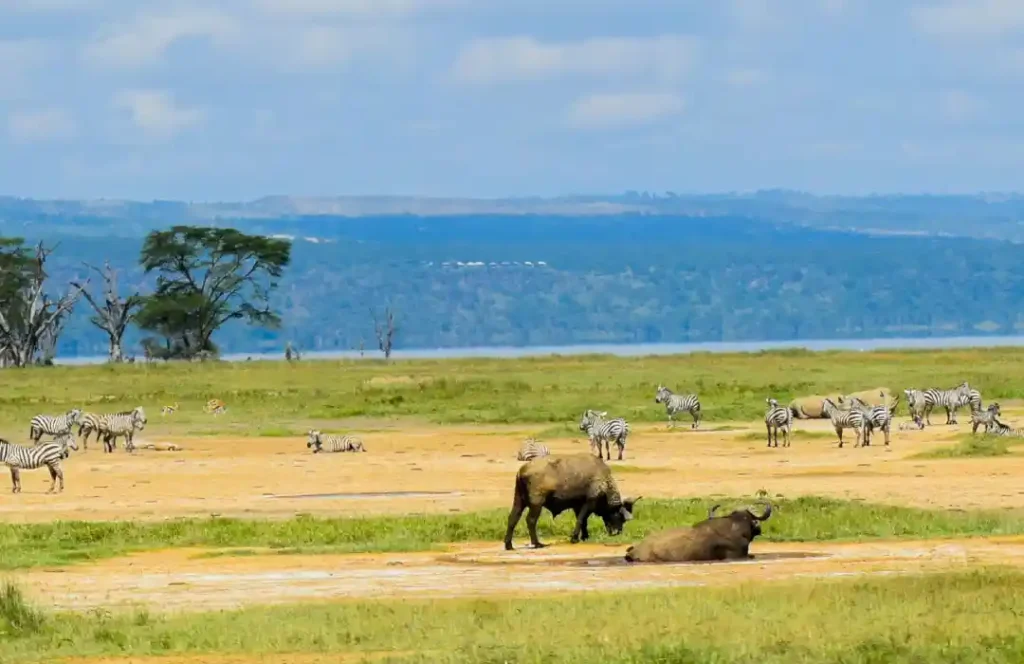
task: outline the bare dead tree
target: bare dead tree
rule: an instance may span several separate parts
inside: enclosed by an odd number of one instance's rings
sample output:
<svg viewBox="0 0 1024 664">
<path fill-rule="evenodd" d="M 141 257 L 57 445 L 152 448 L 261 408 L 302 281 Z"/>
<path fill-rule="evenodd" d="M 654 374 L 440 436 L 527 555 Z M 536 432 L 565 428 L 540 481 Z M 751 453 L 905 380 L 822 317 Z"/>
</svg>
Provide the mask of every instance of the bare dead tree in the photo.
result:
<svg viewBox="0 0 1024 664">
<path fill-rule="evenodd" d="M 39 242 L 31 259 L 24 284 L 19 289 L 5 310 L 0 311 L 0 362 L 4 366 L 25 367 L 36 361 L 37 355 L 41 350 L 52 361 L 59 335 L 67 316 L 72 310 L 79 296 L 77 292 L 69 292 L 56 300 L 51 299 L 44 291 L 47 275 L 45 269 L 45 263 L 52 251 Z"/>
<path fill-rule="evenodd" d="M 96 313 L 89 320 L 97 327 L 106 332 L 109 338 L 109 362 L 118 363 L 124 360 L 122 341 L 126 330 L 142 302 L 142 298 L 137 291 L 121 299 L 118 290 L 117 273 L 107 260 L 102 269 L 89 264 L 85 265 L 99 274 L 104 284 L 104 299 L 102 303 L 96 299 L 78 282 L 70 282 L 86 299 Z"/>
<path fill-rule="evenodd" d="M 384 321 L 379 321 L 375 312 L 371 308 L 371 316 L 373 316 L 375 332 L 377 338 L 380 351 L 384 353 L 385 359 L 389 359 L 392 352 L 394 337 L 398 330 L 395 321 L 394 312 L 391 307 L 386 307 Z"/>
</svg>

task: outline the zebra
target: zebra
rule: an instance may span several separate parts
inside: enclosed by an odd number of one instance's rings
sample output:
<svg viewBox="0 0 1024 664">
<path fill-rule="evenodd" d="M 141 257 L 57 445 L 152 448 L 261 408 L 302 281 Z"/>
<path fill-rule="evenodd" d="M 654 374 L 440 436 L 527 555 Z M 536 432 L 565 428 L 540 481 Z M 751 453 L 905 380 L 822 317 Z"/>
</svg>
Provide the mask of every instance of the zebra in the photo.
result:
<svg viewBox="0 0 1024 664">
<path fill-rule="evenodd" d="M 579 425 L 579 429 L 587 433 L 591 448 L 596 450 L 597 456 L 601 458 L 601 443 L 604 442 L 607 460 L 610 460 L 610 443 L 614 441 L 618 449 L 618 460 L 622 460 L 625 446 L 630 429 L 628 422 L 624 418 L 602 419 L 608 415 L 605 411 L 598 413 L 588 408 L 582 416 Z"/>
<path fill-rule="evenodd" d="M 549 456 L 550 452 L 548 447 L 540 442 L 533 438 L 528 438 L 521 446 L 516 457 L 518 461 L 528 461 L 537 458 Z"/>
<path fill-rule="evenodd" d="M 997 436 L 1016 437 L 1024 437 L 1024 429 L 1020 428 L 1013 428 L 1006 424 L 999 421 L 998 419 L 994 418 L 994 425 L 992 433 Z"/>
<path fill-rule="evenodd" d="M 51 485 L 47 493 L 54 493 L 58 480 L 60 485 L 59 492 L 64 490 L 64 479 L 60 460 L 67 458 L 67 446 L 61 442 L 47 442 L 31 447 L 21 446 L 0 438 L 0 462 L 8 466 L 10 470 L 12 481 L 12 493 L 21 493 L 20 471 L 37 469 L 46 466 L 51 474 Z"/>
<path fill-rule="evenodd" d="M 790 408 L 786 407 L 780 406 L 777 400 L 769 397 L 766 400 L 767 407 L 764 418 L 767 432 L 767 446 L 772 447 L 772 433 L 774 428 L 775 443 L 774 447 L 778 447 L 778 433 L 781 428 L 784 438 L 783 447 L 789 447 L 793 414 Z"/>
<path fill-rule="evenodd" d="M 920 430 L 925 427 L 922 419 L 926 401 L 924 392 L 916 389 L 911 388 L 903 390 L 907 397 L 908 411 L 914 422 Z"/>
<path fill-rule="evenodd" d="M 165 416 L 170 415 L 176 412 L 179 408 L 178 402 L 174 402 L 174 404 L 170 405 L 166 405 L 161 408 L 161 416 Z"/>
<path fill-rule="evenodd" d="M 78 423 L 82 415 L 81 409 L 73 409 L 60 416 L 37 415 L 32 418 L 30 425 L 30 438 L 33 442 L 37 442 L 42 438 L 43 434 L 56 435 L 66 434 L 71 432 L 73 426 Z"/>
<path fill-rule="evenodd" d="M 966 380 L 957 387 L 950 389 L 941 389 L 931 388 L 924 391 L 925 400 L 924 413 L 927 424 L 931 425 L 929 416 L 932 409 L 936 406 L 941 406 L 947 411 L 947 425 L 957 425 L 956 414 L 958 409 L 968 403 L 970 392 L 970 388 Z"/>
<path fill-rule="evenodd" d="M 892 418 L 898 401 L 888 406 L 881 405 L 871 406 L 854 396 L 849 398 L 852 408 L 859 410 L 865 419 L 862 429 L 862 440 L 864 445 L 870 445 L 870 436 L 874 429 L 879 429 L 884 433 L 885 445 L 889 447 Z M 884 392 L 880 395 L 884 397 Z"/>
<path fill-rule="evenodd" d="M 854 429 L 857 439 L 855 446 L 860 446 L 862 439 L 862 433 L 869 433 L 865 431 L 864 416 L 862 412 L 855 408 L 848 411 L 841 411 L 831 399 L 827 398 L 823 400 L 823 408 L 825 413 L 830 419 L 834 427 L 838 437 L 839 447 L 843 447 L 842 433 L 843 429 L 849 428 Z"/>
<path fill-rule="evenodd" d="M 318 430 L 308 430 L 307 448 L 312 448 L 313 453 L 324 452 L 364 452 L 366 451 L 363 441 L 357 437 L 346 435 L 324 434 Z"/>
<path fill-rule="evenodd" d="M 130 411 L 107 414 L 100 417 L 97 429 L 103 435 L 105 452 L 111 453 L 116 447 L 116 439 L 121 436 L 125 436 L 125 450 L 132 453 L 135 448 L 133 440 L 135 430 L 144 430 L 147 420 L 143 408 L 139 406 Z"/>
<path fill-rule="evenodd" d="M 676 395 L 669 388 L 659 385 L 655 398 L 655 403 L 664 403 L 671 428 L 675 425 L 674 415 L 681 412 L 689 412 L 693 418 L 692 429 L 698 429 L 702 415 L 701 405 L 697 394 L 690 394 Z"/>
<path fill-rule="evenodd" d="M 972 435 L 976 434 L 977 430 L 980 426 L 984 426 L 986 435 L 996 426 L 997 418 L 1001 413 L 999 403 L 995 402 L 988 406 L 985 410 L 978 409 L 971 412 L 971 417 Z"/>
<path fill-rule="evenodd" d="M 981 411 L 982 407 L 982 397 L 980 391 L 974 388 L 970 388 L 968 392 L 967 401 L 968 404 L 972 413 L 974 412 Z"/>
<path fill-rule="evenodd" d="M 86 412 L 82 415 L 78 423 L 79 429 L 77 435 L 83 439 L 84 450 L 88 450 L 88 439 L 90 434 L 95 433 L 97 442 L 99 441 L 100 434 L 98 426 L 101 415 Z"/>
<path fill-rule="evenodd" d="M 923 422 L 919 418 L 917 419 L 900 423 L 899 428 L 900 431 L 915 430 L 920 430 L 924 428 Z"/>
</svg>

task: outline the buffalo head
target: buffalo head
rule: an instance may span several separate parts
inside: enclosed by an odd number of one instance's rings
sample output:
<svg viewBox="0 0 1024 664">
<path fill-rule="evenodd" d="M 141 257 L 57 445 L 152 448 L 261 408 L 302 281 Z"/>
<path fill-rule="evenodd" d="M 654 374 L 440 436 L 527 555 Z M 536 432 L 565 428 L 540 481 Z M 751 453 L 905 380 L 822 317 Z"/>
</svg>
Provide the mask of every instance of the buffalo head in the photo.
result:
<svg viewBox="0 0 1024 664">
<path fill-rule="evenodd" d="M 767 500 L 763 501 L 765 507 L 764 512 L 760 515 L 753 513 L 750 509 L 736 510 L 727 515 L 715 517 L 715 513 L 720 507 L 719 503 L 713 506 L 708 510 L 708 520 L 717 519 L 728 519 L 740 523 L 746 523 L 750 525 L 751 539 L 761 535 L 760 523 L 769 519 L 772 512 L 772 506 Z"/>
<path fill-rule="evenodd" d="M 611 504 L 601 516 L 605 524 L 607 531 L 610 536 L 616 536 L 621 534 L 625 523 L 633 518 L 634 504 L 643 497 L 639 496 L 635 498 L 625 498 L 620 505 Z"/>
</svg>

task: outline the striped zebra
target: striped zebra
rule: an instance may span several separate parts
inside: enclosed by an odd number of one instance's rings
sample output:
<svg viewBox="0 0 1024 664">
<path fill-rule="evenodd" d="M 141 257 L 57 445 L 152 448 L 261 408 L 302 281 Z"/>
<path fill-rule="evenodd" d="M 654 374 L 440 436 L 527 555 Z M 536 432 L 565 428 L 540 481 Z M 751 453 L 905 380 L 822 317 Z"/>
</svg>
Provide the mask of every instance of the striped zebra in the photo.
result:
<svg viewBox="0 0 1024 664">
<path fill-rule="evenodd" d="M 954 388 L 950 389 L 942 389 L 930 388 L 924 391 L 925 402 L 924 413 L 926 423 L 930 426 L 930 411 L 937 406 L 941 406 L 947 411 L 947 425 L 957 425 L 956 413 L 959 408 L 967 405 L 970 395 L 970 388 L 967 381 Z"/>
<path fill-rule="evenodd" d="M 520 447 L 516 457 L 518 461 L 528 461 L 535 458 L 549 456 L 550 452 L 547 446 L 533 438 L 528 438 Z"/>
<path fill-rule="evenodd" d="M 775 447 L 778 447 L 778 436 L 779 430 L 782 430 L 784 438 L 783 447 L 790 447 L 790 439 L 793 416 L 792 410 L 787 407 L 780 406 L 777 400 L 769 397 L 766 400 L 767 407 L 764 418 L 767 432 L 767 446 L 772 448 L 772 434 L 774 429 Z"/>
<path fill-rule="evenodd" d="M 692 429 L 698 429 L 702 415 L 701 406 L 697 394 L 686 394 L 678 395 L 673 393 L 669 388 L 659 385 L 655 398 L 655 402 L 664 404 L 669 421 L 670 428 L 675 426 L 674 416 L 678 413 L 687 412 L 693 417 Z"/>
<path fill-rule="evenodd" d="M 326 452 L 330 453 L 345 452 L 364 452 L 366 451 L 363 441 L 357 437 L 346 435 L 324 434 L 318 430 L 308 430 L 307 448 L 312 448 L 313 453 Z"/>
<path fill-rule="evenodd" d="M 1006 424 L 1001 422 L 997 418 L 994 421 L 994 426 L 992 430 L 992 435 L 1011 437 L 1024 437 L 1024 429 L 1018 428 L 1013 428 Z"/>
<path fill-rule="evenodd" d="M 144 429 L 147 421 L 143 408 L 139 406 L 130 411 L 102 415 L 99 419 L 97 430 L 102 434 L 105 451 L 109 453 L 115 449 L 117 438 L 123 436 L 125 440 L 125 450 L 132 453 L 135 448 L 133 440 L 135 431 L 140 431 Z"/>
<path fill-rule="evenodd" d="M 865 433 L 865 428 L 864 417 L 861 411 L 855 408 L 848 411 L 840 410 L 831 399 L 827 398 L 823 400 L 823 408 L 825 413 L 830 419 L 838 437 L 839 447 L 843 447 L 842 433 L 845 428 L 853 429 L 856 434 L 856 438 L 855 447 L 860 446 L 862 439 L 862 433 Z"/>
<path fill-rule="evenodd" d="M 591 448 L 596 450 L 597 456 L 601 458 L 601 443 L 604 442 L 607 460 L 610 460 L 610 443 L 614 441 L 618 449 L 618 460 L 622 460 L 627 438 L 630 431 L 628 422 L 620 417 L 607 420 L 602 419 L 607 416 L 607 412 L 598 413 L 588 408 L 580 419 L 579 429 L 587 433 Z"/>
<path fill-rule="evenodd" d="M 923 418 L 924 414 L 924 409 L 926 402 L 924 391 L 911 388 L 903 390 L 907 398 L 908 411 L 915 424 L 919 424 L 918 428 L 924 428 Z"/>
<path fill-rule="evenodd" d="M 967 402 L 972 413 L 974 412 L 981 411 L 982 407 L 982 396 L 979 390 L 971 387 L 968 392 Z"/>
<path fill-rule="evenodd" d="M 74 425 L 78 423 L 82 415 L 81 409 L 73 409 L 60 416 L 37 415 L 32 418 L 30 425 L 30 439 L 34 442 L 38 442 L 44 434 L 51 435 L 58 435 L 70 433 Z"/>
<path fill-rule="evenodd" d="M 93 413 L 85 412 L 82 416 L 78 424 L 78 436 L 82 438 L 84 450 L 88 450 L 88 439 L 91 433 L 95 433 L 97 443 L 100 439 L 100 434 L 98 426 L 101 415 Z"/>
<path fill-rule="evenodd" d="M 985 410 L 978 409 L 971 412 L 971 417 L 972 435 L 976 434 L 977 430 L 980 426 L 984 426 L 984 433 L 987 434 L 997 425 L 997 419 L 1001 412 L 999 404 L 996 401 L 988 406 Z"/>
<path fill-rule="evenodd" d="M 51 474 L 51 485 L 47 493 L 53 493 L 59 479 L 61 493 L 64 488 L 64 479 L 61 464 L 62 459 L 67 458 L 67 446 L 60 442 L 47 442 L 31 447 L 20 446 L 0 438 L 0 463 L 7 465 L 10 469 L 12 481 L 12 493 L 21 493 L 20 471 L 37 469 L 46 466 Z"/>
<path fill-rule="evenodd" d="M 884 433 L 885 445 L 889 447 L 892 418 L 898 401 L 888 406 L 881 405 L 873 406 L 867 404 L 857 397 L 853 396 L 849 398 L 852 408 L 860 411 L 865 420 L 862 426 L 862 445 L 870 445 L 870 437 L 874 429 L 879 429 Z"/>
</svg>

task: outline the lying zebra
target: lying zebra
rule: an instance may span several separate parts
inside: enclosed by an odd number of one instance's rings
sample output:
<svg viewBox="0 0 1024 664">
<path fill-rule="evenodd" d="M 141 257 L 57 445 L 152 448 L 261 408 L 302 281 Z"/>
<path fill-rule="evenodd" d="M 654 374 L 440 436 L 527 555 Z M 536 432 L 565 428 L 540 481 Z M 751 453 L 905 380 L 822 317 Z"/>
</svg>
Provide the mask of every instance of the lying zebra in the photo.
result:
<svg viewBox="0 0 1024 664">
<path fill-rule="evenodd" d="M 65 435 L 55 441 L 39 443 L 32 447 L 27 447 L 19 445 L 0 439 L 0 463 L 7 465 L 10 469 L 12 481 L 12 493 L 21 493 L 20 471 L 37 469 L 46 466 L 51 474 L 51 485 L 47 493 L 53 493 L 59 480 L 59 492 L 64 491 L 64 479 L 60 461 L 69 457 L 69 447 L 77 451 L 77 447 L 73 436 Z"/>
<path fill-rule="evenodd" d="M 521 446 L 516 457 L 518 461 L 528 461 L 534 458 L 549 456 L 550 452 L 547 446 L 543 444 L 531 437 L 526 440 Z"/>
<path fill-rule="evenodd" d="M 341 452 L 365 452 L 366 450 L 363 441 L 357 437 L 346 435 L 324 434 L 318 430 L 308 430 L 307 448 L 311 448 L 313 453 L 326 452 L 332 453 Z"/>
<path fill-rule="evenodd" d="M 1006 424 L 994 419 L 994 426 L 991 432 L 993 435 L 1011 437 L 1024 437 L 1024 429 L 1018 428 L 1013 428 Z"/>
</svg>

